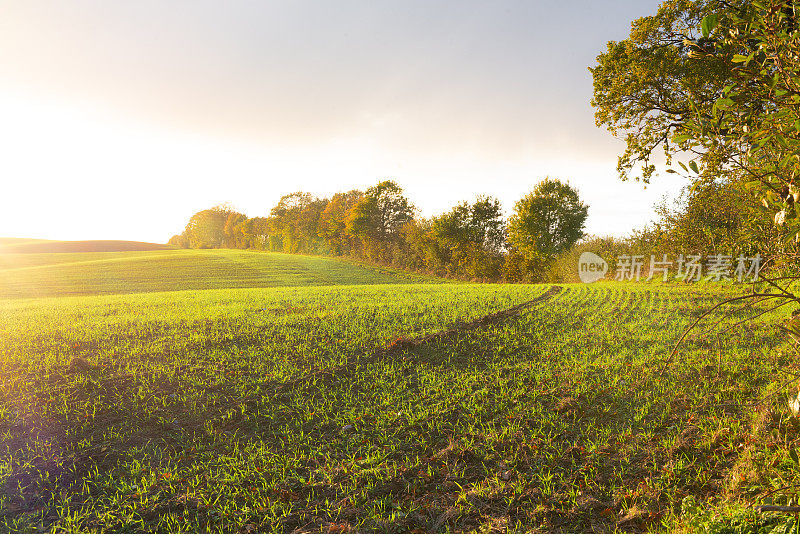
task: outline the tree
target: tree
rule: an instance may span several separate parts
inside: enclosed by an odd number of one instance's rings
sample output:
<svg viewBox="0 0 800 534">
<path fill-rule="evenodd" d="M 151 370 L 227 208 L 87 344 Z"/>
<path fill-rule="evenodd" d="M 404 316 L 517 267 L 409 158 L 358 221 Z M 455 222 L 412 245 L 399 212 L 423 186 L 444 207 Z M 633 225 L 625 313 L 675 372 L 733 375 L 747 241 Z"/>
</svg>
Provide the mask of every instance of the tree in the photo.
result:
<svg viewBox="0 0 800 534">
<path fill-rule="evenodd" d="M 189 247 L 189 243 L 184 234 L 179 234 L 171 237 L 167 244 L 185 249 Z"/>
<path fill-rule="evenodd" d="M 242 225 L 242 230 L 247 239 L 249 249 L 252 248 L 264 249 L 268 247 L 269 229 L 269 219 L 265 217 L 254 217 L 252 218 L 248 218 Z"/>
<path fill-rule="evenodd" d="M 574 244 L 584 235 L 583 230 L 589 207 L 581 202 L 576 191 L 570 186 L 557 180 L 546 178 L 533 191 L 517 202 L 508 225 L 509 242 L 531 259 L 548 261 Z"/>
<path fill-rule="evenodd" d="M 351 212 L 364 195 L 360 190 L 352 190 L 345 193 L 337 193 L 331 198 L 320 217 L 319 224 L 319 235 L 326 240 L 330 252 L 338 255 L 352 252 L 353 244 L 347 234 L 347 227 Z"/>
<path fill-rule="evenodd" d="M 671 164 L 673 156 L 690 147 L 683 143 L 674 141 L 675 136 L 685 134 L 687 121 L 695 109 L 710 109 L 732 76 L 732 64 L 717 57 L 697 54 L 697 50 L 708 46 L 709 42 L 700 29 L 702 19 L 711 12 L 731 9 L 718 0 L 668 0 L 662 3 L 655 15 L 641 18 L 633 22 L 630 36 L 621 42 L 608 42 L 606 52 L 597 56 L 597 66 L 589 69 L 593 75 L 594 93 L 591 103 L 596 109 L 595 118 L 598 126 L 603 126 L 626 142 L 626 148 L 618 160 L 617 169 L 622 180 L 632 177 L 648 182 L 655 171 L 651 158 L 658 149 L 663 150 L 667 165 Z M 709 167 L 719 169 L 727 156 L 722 146 L 707 146 L 701 155 Z"/>
<path fill-rule="evenodd" d="M 800 198 L 800 99 L 800 35 L 795 14 L 800 8 L 793 0 L 767 0 L 762 2 L 743 2 L 736 8 L 722 9 L 706 16 L 700 24 L 705 43 L 692 43 L 693 58 L 698 62 L 710 60 L 727 63 L 732 74 L 729 83 L 719 91 L 711 107 L 694 106 L 681 136 L 675 140 L 696 151 L 724 149 L 729 155 L 725 164 L 747 178 L 749 188 L 772 214 L 775 224 L 782 229 L 785 240 L 772 251 L 783 256 L 794 252 L 793 241 L 800 241 L 800 217 L 796 205 Z M 692 162 L 688 166 L 696 175 L 707 172 L 706 161 Z"/>
<path fill-rule="evenodd" d="M 655 208 L 659 218 L 653 225 L 636 234 L 642 249 L 660 253 L 677 254 L 691 252 L 698 253 L 711 252 L 735 255 L 742 253 L 753 257 L 757 252 L 765 256 L 769 247 L 764 245 L 777 236 L 765 209 L 750 195 L 744 195 L 742 181 L 716 180 L 698 180 L 689 187 L 685 187 L 680 196 L 671 206 L 664 202 Z"/>
<path fill-rule="evenodd" d="M 634 177 L 648 182 L 655 170 L 651 158 L 658 149 L 663 150 L 667 164 L 672 164 L 674 156 L 689 182 L 684 197 L 686 203 L 677 210 L 661 209 L 662 221 L 639 235 L 655 248 L 676 250 L 679 244 L 688 248 L 711 247 L 765 252 L 774 248 L 774 231 L 764 224 L 764 210 L 754 204 L 748 173 L 736 161 L 743 147 L 718 139 L 704 143 L 693 142 L 697 129 L 696 116 L 709 118 L 705 126 L 717 126 L 719 98 L 742 75 L 730 53 L 722 53 L 720 34 L 711 26 L 752 11 L 750 2 L 711 0 L 667 0 L 661 4 L 655 15 L 634 20 L 629 38 L 619 42 L 610 42 L 606 52 L 597 57 L 597 66 L 591 69 L 594 81 L 593 104 L 597 123 L 625 140 L 627 146 L 617 162 L 621 179 Z"/>
<path fill-rule="evenodd" d="M 226 216 L 223 228 L 224 237 L 222 246 L 229 248 L 247 248 L 249 239 L 245 232 L 245 225 L 247 218 L 245 215 L 234 211 L 229 211 Z"/>
<path fill-rule="evenodd" d="M 299 229 L 303 244 L 302 248 L 305 252 L 316 253 L 324 252 L 325 247 L 321 246 L 322 240 L 320 233 L 320 225 L 321 217 L 329 202 L 328 198 L 318 198 L 314 197 L 304 208 L 300 214 Z"/>
<path fill-rule="evenodd" d="M 499 201 L 491 197 L 480 196 L 473 204 L 461 202 L 450 211 L 431 220 L 431 235 L 437 246 L 428 245 L 429 252 L 436 252 L 441 263 L 447 265 L 447 274 L 471 278 L 494 278 L 499 272 L 501 262 L 499 257 L 505 242 L 504 222 Z"/>
<path fill-rule="evenodd" d="M 398 240 L 401 228 L 407 223 L 412 220 L 414 207 L 403 194 L 403 189 L 393 181 L 386 180 L 368 189 L 362 198 L 357 202 L 353 208 L 348 222 L 347 233 L 360 238 L 366 242 L 374 259 L 378 259 L 386 254 L 388 245 Z"/>
<path fill-rule="evenodd" d="M 191 248 L 219 248 L 225 245 L 226 236 L 225 229 L 229 216 L 236 213 L 229 205 L 219 205 L 212 208 L 198 212 L 191 217 L 185 229 L 184 234 Z"/>
<path fill-rule="evenodd" d="M 318 235 L 318 225 L 321 214 L 327 204 L 327 199 L 319 199 L 306 192 L 296 192 L 282 196 L 278 203 L 271 211 L 272 225 L 280 237 L 284 251 L 293 253 L 313 251 Z"/>
<path fill-rule="evenodd" d="M 431 274 L 442 275 L 447 274 L 447 263 L 449 259 L 449 255 L 435 235 L 433 228 L 433 223 L 431 219 L 414 219 L 405 224 L 402 230 L 402 239 L 408 250 L 408 254 L 405 263 L 407 267 L 423 270 Z"/>
<path fill-rule="evenodd" d="M 433 229 L 439 239 L 443 240 L 453 247 L 457 247 L 467 244 L 472 244 L 491 252 L 498 252 L 503 248 L 505 237 L 501 207 L 498 200 L 487 196 L 479 196 L 472 205 L 462 201 L 449 212 L 433 219 Z"/>
</svg>

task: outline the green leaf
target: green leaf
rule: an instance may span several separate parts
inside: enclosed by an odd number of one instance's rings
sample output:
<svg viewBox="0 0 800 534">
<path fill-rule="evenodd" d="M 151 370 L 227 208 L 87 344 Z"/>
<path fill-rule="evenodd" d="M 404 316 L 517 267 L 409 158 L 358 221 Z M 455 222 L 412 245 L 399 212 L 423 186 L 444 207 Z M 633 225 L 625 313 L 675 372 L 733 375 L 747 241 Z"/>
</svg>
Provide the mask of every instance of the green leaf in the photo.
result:
<svg viewBox="0 0 800 534">
<path fill-rule="evenodd" d="M 795 448 L 792 449 L 790 449 L 789 454 L 792 461 L 796 464 L 800 463 L 800 459 L 798 459 L 798 455 Z"/>
<path fill-rule="evenodd" d="M 717 25 L 718 19 L 718 14 L 710 14 L 703 18 L 701 25 L 701 29 L 703 36 L 707 38 L 713 30 Z"/>
<path fill-rule="evenodd" d="M 696 162 L 694 161 L 690 161 L 689 164 L 689 166 L 693 172 L 694 171 L 697 174 L 699 174 L 699 169 Z"/>
<path fill-rule="evenodd" d="M 724 109 L 723 110 L 728 108 L 734 104 L 733 100 L 729 98 L 721 98 L 717 100 L 715 105 L 720 109 Z"/>
<path fill-rule="evenodd" d="M 748 56 L 746 56 L 739 54 L 735 54 L 732 59 L 732 62 L 737 63 L 742 63 L 748 60 Z"/>
</svg>

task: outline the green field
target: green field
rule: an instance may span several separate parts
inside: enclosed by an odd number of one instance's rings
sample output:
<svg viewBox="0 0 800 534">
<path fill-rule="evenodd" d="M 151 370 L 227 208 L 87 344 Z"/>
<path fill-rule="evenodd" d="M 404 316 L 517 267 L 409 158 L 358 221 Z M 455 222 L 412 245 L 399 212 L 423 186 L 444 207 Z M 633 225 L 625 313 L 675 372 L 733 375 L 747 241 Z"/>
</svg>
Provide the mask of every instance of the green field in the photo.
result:
<svg viewBox="0 0 800 534">
<path fill-rule="evenodd" d="M 435 279 L 392 269 L 358 265 L 329 258 L 234 250 L 157 250 L 143 251 L 67 253 L 30 253 L 0 254 L 0 297 L 41 297 L 75 295 L 87 295 L 210 289 L 379 284 L 441 281 Z"/>
<path fill-rule="evenodd" d="M 721 309 L 688 338 L 668 368 L 662 365 L 685 328 L 703 311 L 744 288 L 606 283 L 588 286 L 433 284 L 438 280 L 328 259 L 232 250 L 0 255 L 0 451 L 0 530 L 28 532 L 384 532 L 507 531 L 582 532 L 701 529 L 705 523 L 728 527 L 770 525 L 784 520 L 744 510 L 750 503 L 786 502 L 785 491 L 766 496 L 767 491 L 796 483 L 798 426 L 786 409 L 787 376 L 775 372 L 797 356 L 773 324 L 789 311 L 779 309 L 738 325 L 753 309 L 724 316 Z M 84 358 L 92 367 L 73 366 Z"/>
</svg>

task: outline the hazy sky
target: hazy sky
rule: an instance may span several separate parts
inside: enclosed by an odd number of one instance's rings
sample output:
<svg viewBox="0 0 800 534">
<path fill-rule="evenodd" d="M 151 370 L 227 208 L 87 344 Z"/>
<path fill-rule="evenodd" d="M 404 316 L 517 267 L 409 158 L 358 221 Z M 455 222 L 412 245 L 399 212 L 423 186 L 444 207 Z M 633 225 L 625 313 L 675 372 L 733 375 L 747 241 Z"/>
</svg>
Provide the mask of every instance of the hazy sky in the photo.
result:
<svg viewBox="0 0 800 534">
<path fill-rule="evenodd" d="M 622 144 L 594 125 L 589 67 L 608 41 L 626 37 L 632 19 L 655 12 L 658 0 L 509 1 L 265 1 L 70 1 L 4 0 L 0 20 L 0 236 L 64 239 L 125 239 L 163 242 L 181 231 L 192 213 L 226 201 L 250 216 L 265 215 L 282 194 L 302 189 L 320 195 L 369 186 L 386 177 L 397 180 L 424 216 L 436 214 L 478 194 L 494 194 L 507 210 L 546 175 L 570 181 L 590 206 L 589 233 L 622 235 L 652 219 L 652 204 L 680 189 L 681 181 L 665 174 L 646 190 L 641 184 L 619 182 L 614 167 Z"/>
</svg>

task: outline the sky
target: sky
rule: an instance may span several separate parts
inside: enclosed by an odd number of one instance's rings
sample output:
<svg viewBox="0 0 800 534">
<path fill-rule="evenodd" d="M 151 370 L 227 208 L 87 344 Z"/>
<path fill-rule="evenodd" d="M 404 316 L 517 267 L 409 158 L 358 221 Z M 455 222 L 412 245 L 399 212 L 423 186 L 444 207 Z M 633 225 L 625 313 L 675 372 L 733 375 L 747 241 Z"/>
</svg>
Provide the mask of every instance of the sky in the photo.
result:
<svg viewBox="0 0 800 534">
<path fill-rule="evenodd" d="M 249 216 L 265 216 L 282 195 L 301 190 L 324 196 L 393 179 L 401 185 L 422 216 L 432 216 L 483 193 L 496 196 L 509 214 L 515 202 L 547 176 L 570 182 L 589 206 L 587 233 L 623 236 L 654 218 L 654 204 L 679 192 L 682 180 L 664 172 L 649 186 L 619 180 L 614 167 L 624 144 L 594 124 L 590 67 L 609 40 L 625 39 L 633 19 L 656 12 L 658 0 L 489 1 L 455 0 L 270 1 L 140 0 L 136 2 L 4 0 L 0 32 L 0 236 L 54 239 L 120 239 L 163 242 L 181 231 L 192 214 L 225 201 Z"/>
</svg>

